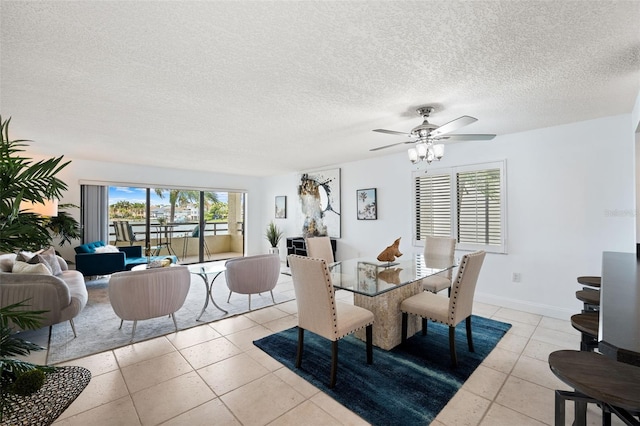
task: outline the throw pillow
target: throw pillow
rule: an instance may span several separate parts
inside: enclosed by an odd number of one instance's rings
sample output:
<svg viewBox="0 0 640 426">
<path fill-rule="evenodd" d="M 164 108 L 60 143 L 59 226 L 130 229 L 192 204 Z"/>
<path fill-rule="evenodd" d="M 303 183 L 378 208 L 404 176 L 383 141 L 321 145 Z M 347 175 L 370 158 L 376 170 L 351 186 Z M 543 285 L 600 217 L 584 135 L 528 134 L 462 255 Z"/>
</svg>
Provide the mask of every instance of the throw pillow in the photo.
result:
<svg viewBox="0 0 640 426">
<path fill-rule="evenodd" d="M 19 261 L 27 262 L 32 259 L 35 255 L 36 253 L 25 251 L 20 251 L 16 256 L 16 260 Z"/>
<path fill-rule="evenodd" d="M 53 247 L 50 247 L 42 251 L 36 256 L 40 256 L 46 263 L 51 271 L 52 275 L 58 275 L 62 273 L 62 270 L 57 256 Z"/>
<path fill-rule="evenodd" d="M 2 254 L 4 255 L 0 255 L 0 272 L 12 272 L 14 262 L 15 262 L 16 255 L 12 254 Z"/>
<path fill-rule="evenodd" d="M 38 254 L 33 257 L 27 262 L 25 262 L 31 265 L 40 264 L 41 264 L 45 265 L 49 271 L 50 275 L 52 272 L 52 270 L 50 266 L 44 257 Z"/>
<path fill-rule="evenodd" d="M 115 252 L 115 253 L 119 252 L 118 248 L 114 246 L 110 245 L 105 245 L 107 246 L 97 247 L 95 249 L 95 253 L 110 253 Z"/>
<path fill-rule="evenodd" d="M 15 274 L 27 274 L 48 275 L 52 275 L 47 265 L 43 263 L 31 264 L 21 261 L 15 261 L 13 267 L 12 272 Z"/>
</svg>

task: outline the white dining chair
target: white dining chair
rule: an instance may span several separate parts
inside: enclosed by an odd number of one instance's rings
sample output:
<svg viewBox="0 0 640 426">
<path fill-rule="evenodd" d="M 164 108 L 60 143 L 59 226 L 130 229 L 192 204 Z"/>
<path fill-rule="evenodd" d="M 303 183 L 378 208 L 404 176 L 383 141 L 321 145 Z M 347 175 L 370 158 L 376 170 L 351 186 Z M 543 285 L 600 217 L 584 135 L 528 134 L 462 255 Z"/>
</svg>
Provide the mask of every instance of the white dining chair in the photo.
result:
<svg viewBox="0 0 640 426">
<path fill-rule="evenodd" d="M 457 358 L 455 344 L 455 333 L 456 325 L 466 319 L 466 332 L 469 351 L 474 352 L 472 336 L 471 319 L 474 295 L 477 281 L 485 256 L 485 251 L 479 251 L 470 254 L 464 255 L 461 261 L 457 277 L 453 285 L 450 297 L 446 297 L 426 291 L 421 292 L 404 300 L 399 307 L 402 314 L 402 342 L 406 342 L 407 336 L 408 314 L 416 315 L 422 317 L 422 336 L 426 335 L 427 329 L 427 320 L 438 322 L 449 326 L 449 338 L 450 354 L 453 367 L 457 366 Z"/>
<path fill-rule="evenodd" d="M 298 310 L 298 341 L 296 363 L 296 368 L 300 368 L 302 360 L 304 337 L 304 331 L 308 330 L 332 342 L 332 358 L 330 382 L 329 388 L 334 388 L 336 381 L 338 353 L 338 340 L 362 328 L 366 328 L 366 349 L 367 363 L 372 364 L 373 353 L 372 344 L 372 337 L 374 317 L 373 312 L 360 307 L 336 301 L 330 274 L 325 260 L 289 254 L 288 259 L 292 275 Z"/>
<path fill-rule="evenodd" d="M 449 265 L 453 265 L 455 261 L 454 257 L 456 242 L 456 238 L 427 236 L 425 240 L 424 255 L 427 266 L 432 262 Z M 445 271 L 422 279 L 421 282 L 423 290 L 437 293 L 445 289 L 449 289 L 449 295 L 451 294 L 452 274 L 452 267 Z"/>
<path fill-rule="evenodd" d="M 305 242 L 308 256 L 314 258 L 320 259 L 324 259 L 328 263 L 332 263 L 335 261 L 331 243 L 330 237 L 324 236 L 319 237 L 315 237 L 305 238 Z"/>
</svg>

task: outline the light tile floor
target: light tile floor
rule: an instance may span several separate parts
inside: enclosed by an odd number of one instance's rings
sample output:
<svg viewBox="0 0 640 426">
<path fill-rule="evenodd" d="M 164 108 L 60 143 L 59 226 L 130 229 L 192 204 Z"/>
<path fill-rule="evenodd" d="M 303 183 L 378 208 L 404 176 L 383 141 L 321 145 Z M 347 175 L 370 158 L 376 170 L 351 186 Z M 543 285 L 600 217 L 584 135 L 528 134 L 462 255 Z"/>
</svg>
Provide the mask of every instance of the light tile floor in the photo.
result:
<svg viewBox="0 0 640 426">
<path fill-rule="evenodd" d="M 275 425 L 359 425 L 367 423 L 327 395 L 292 372 L 254 346 L 253 340 L 296 325 L 296 301 L 291 301 L 106 352 L 71 361 L 66 364 L 84 366 L 92 372 L 92 380 L 80 397 L 55 421 L 56 426 L 79 425 Z M 473 425 L 490 426 L 537 425 L 552 425 L 554 418 L 554 389 L 569 389 L 550 372 L 547 361 L 548 353 L 561 349 L 579 348 L 579 334 L 571 327 L 570 322 L 475 302 L 474 313 L 514 324 L 512 328 L 431 424 L 436 426 Z M 588 417 L 589 425 L 601 424 L 600 412 L 590 403 Z M 353 302 L 352 294 L 340 290 L 336 295 L 341 301 Z M 36 362 L 44 363 L 42 352 L 35 352 L 30 359 Z M 567 403 L 567 425 L 572 422 L 572 405 Z M 623 424 L 614 416 L 613 425 Z"/>
</svg>

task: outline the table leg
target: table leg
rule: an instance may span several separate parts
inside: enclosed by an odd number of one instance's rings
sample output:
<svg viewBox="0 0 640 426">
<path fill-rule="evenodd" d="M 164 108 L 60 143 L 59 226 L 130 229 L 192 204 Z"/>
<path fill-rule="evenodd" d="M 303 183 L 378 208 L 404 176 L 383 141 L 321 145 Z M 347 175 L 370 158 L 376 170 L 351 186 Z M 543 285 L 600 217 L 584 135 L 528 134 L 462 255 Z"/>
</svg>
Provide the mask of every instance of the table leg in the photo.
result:
<svg viewBox="0 0 640 426">
<path fill-rule="evenodd" d="M 218 306 L 213 297 L 211 293 L 212 289 L 213 283 L 217 277 L 222 273 L 220 272 L 212 278 L 211 282 L 208 281 L 206 274 L 196 274 L 202 278 L 205 284 L 206 295 L 205 296 L 205 302 L 200 314 L 196 319 L 198 322 L 208 306 L 209 298 L 214 305 L 214 306 L 226 314 L 229 312 L 225 310 Z"/>
</svg>

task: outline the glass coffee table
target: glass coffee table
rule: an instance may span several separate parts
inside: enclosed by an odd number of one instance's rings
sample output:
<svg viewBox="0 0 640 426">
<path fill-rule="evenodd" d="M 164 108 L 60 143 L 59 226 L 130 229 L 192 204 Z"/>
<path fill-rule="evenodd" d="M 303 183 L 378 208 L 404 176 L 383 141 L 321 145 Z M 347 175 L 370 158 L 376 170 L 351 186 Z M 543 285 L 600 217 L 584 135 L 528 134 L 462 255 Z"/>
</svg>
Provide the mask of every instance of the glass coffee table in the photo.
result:
<svg viewBox="0 0 640 426">
<path fill-rule="evenodd" d="M 213 284 L 216 278 L 221 274 L 226 271 L 226 267 L 221 264 L 206 264 L 204 265 L 187 265 L 190 273 L 199 276 L 204 281 L 206 288 L 205 302 L 201 312 L 196 319 L 198 322 L 208 307 L 209 299 L 215 307 L 226 314 L 229 312 L 218 306 L 213 297 L 212 292 Z"/>
</svg>

